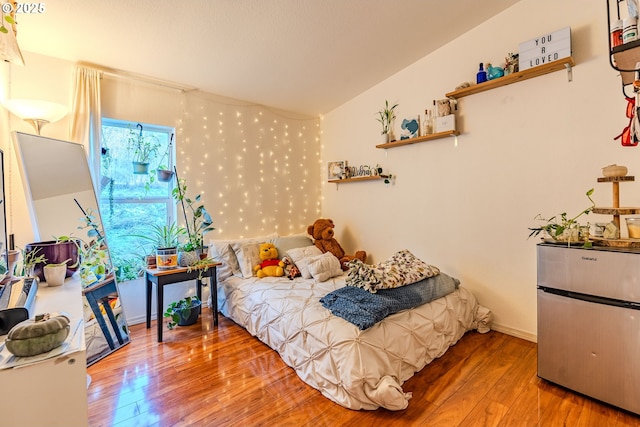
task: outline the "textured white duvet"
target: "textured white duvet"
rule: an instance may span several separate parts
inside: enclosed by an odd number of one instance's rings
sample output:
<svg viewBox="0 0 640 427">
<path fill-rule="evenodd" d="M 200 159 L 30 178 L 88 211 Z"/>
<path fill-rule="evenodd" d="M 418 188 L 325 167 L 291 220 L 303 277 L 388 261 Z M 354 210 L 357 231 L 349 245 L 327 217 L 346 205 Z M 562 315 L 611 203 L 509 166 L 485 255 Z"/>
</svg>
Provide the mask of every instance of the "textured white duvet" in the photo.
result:
<svg viewBox="0 0 640 427">
<path fill-rule="evenodd" d="M 413 309 L 400 312 L 390 316 L 365 331 L 332 314 L 320 304 L 319 299 L 328 293 L 345 285 L 346 273 L 329 281 L 317 283 L 313 279 L 261 278 L 241 279 L 233 276 L 219 283 L 218 302 L 219 310 L 280 354 L 285 363 L 295 369 L 301 379 L 318 390 L 326 397 L 347 408 L 372 410 L 382 407 L 392 410 L 405 409 L 412 394 L 403 392 L 401 384 L 434 359 L 440 356 L 468 330 L 476 329 L 480 332 L 488 332 L 491 320 L 491 312 L 478 304 L 474 296 L 462 287 L 447 296 Z"/>
</svg>

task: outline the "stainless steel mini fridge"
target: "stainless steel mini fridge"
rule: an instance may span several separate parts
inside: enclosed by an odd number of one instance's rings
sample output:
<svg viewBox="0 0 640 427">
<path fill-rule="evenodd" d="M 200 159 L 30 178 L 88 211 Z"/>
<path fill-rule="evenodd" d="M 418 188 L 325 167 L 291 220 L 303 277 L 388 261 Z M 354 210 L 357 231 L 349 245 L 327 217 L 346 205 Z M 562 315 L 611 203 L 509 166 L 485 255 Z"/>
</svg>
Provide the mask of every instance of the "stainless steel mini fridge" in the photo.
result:
<svg viewBox="0 0 640 427">
<path fill-rule="evenodd" d="M 640 251 L 605 248 L 586 249 L 549 244 L 539 244 L 537 248 L 538 368 L 539 377 L 583 394 L 635 413 L 640 414 Z"/>
</svg>

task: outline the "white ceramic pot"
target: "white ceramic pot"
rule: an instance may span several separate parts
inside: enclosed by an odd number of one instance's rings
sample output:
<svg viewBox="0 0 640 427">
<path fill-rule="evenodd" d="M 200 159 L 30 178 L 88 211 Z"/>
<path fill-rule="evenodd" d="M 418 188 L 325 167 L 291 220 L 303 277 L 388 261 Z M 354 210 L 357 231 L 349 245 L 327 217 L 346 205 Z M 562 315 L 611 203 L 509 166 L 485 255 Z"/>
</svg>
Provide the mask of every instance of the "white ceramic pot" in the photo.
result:
<svg viewBox="0 0 640 427">
<path fill-rule="evenodd" d="M 60 286 L 64 283 L 66 275 L 67 269 L 67 265 L 65 264 L 63 265 L 46 265 L 43 267 L 44 275 L 47 286 L 52 287 Z"/>
</svg>

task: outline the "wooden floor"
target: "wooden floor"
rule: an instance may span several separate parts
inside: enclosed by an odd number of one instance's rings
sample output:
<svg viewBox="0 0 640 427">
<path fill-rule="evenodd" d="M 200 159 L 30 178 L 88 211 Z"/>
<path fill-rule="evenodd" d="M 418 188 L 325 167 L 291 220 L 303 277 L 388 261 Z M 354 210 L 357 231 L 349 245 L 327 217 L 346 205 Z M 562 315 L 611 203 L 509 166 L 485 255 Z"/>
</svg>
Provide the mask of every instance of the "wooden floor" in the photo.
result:
<svg viewBox="0 0 640 427">
<path fill-rule="evenodd" d="M 299 379 L 293 370 L 284 364 L 277 354 L 234 323 L 221 316 L 218 329 L 213 329 L 210 311 L 205 309 L 197 325 L 164 331 L 164 343 L 156 343 L 155 322 L 148 331 L 143 324 L 131 328 L 132 343 L 88 368 L 92 381 L 88 391 L 90 425 L 94 427 L 107 426 L 352 426 L 595 426 L 639 426 L 640 417 L 576 394 L 537 378 L 536 373 L 536 344 L 496 332 L 486 334 L 468 333 L 444 355 L 405 383 L 403 389 L 414 394 L 405 411 L 352 411 L 333 403 Z"/>
</svg>

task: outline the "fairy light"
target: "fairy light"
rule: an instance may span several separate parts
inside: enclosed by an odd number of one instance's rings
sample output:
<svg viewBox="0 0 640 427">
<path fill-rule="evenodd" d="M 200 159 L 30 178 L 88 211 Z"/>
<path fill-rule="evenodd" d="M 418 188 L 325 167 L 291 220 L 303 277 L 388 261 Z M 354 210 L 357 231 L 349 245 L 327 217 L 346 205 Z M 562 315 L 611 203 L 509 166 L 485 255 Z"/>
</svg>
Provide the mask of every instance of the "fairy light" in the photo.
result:
<svg viewBox="0 0 640 427">
<path fill-rule="evenodd" d="M 177 163 L 180 175 L 190 182 L 190 190 L 199 193 L 213 217 L 215 230 L 210 238 L 233 238 L 248 237 L 275 231 L 282 233 L 302 232 L 320 214 L 321 164 L 320 119 L 302 119 L 271 110 L 263 106 L 224 102 L 206 94 L 184 93 L 183 115 L 176 123 L 177 134 L 176 147 L 181 157 Z"/>
</svg>

